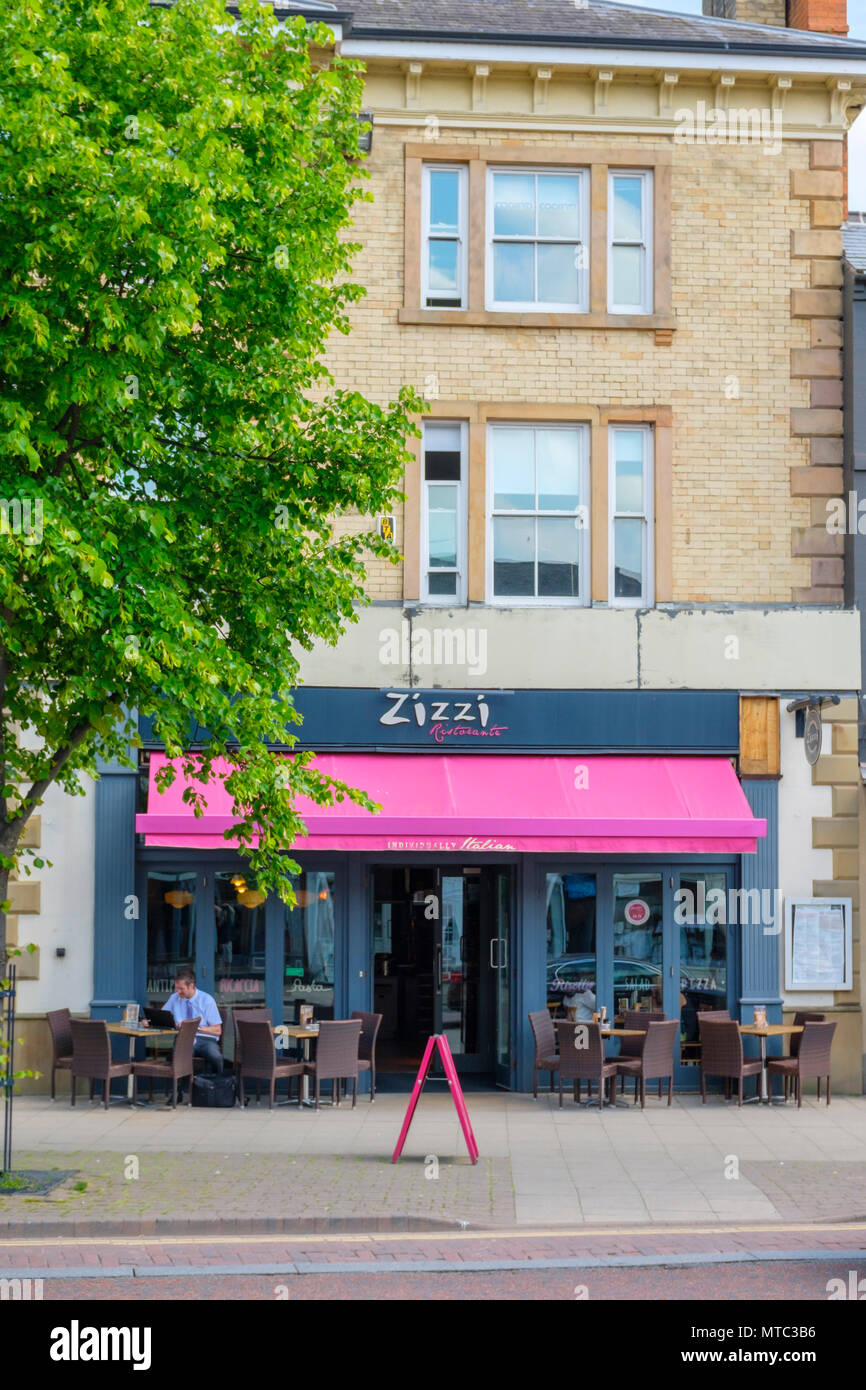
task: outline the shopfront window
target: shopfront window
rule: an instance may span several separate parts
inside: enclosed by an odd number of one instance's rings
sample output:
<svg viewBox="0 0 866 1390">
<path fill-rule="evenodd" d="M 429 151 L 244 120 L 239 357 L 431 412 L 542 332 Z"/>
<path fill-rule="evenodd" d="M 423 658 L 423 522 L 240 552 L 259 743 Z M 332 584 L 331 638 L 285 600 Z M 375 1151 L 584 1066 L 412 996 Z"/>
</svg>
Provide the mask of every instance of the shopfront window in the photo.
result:
<svg viewBox="0 0 866 1390">
<path fill-rule="evenodd" d="M 294 907 L 285 909 L 285 937 L 283 999 L 285 1022 L 295 1021 L 299 1004 L 313 1004 L 315 1019 L 331 1019 L 334 1013 L 335 897 L 335 873 L 311 871 L 302 874 L 296 884 L 297 901 Z"/>
<path fill-rule="evenodd" d="M 614 1013 L 618 1014 L 627 1009 L 663 1010 L 663 879 L 661 874 L 640 874 L 614 873 L 613 880 Z"/>
<path fill-rule="evenodd" d="M 195 895 L 197 875 L 191 872 L 149 871 L 147 877 L 147 1000 L 148 1006 L 161 1007 L 173 992 L 175 976 L 179 969 L 194 967 L 195 955 Z"/>
<path fill-rule="evenodd" d="M 681 1059 L 684 1064 L 698 1065 L 700 1061 L 700 1044 L 697 1017 L 698 1012 L 723 1010 L 728 1007 L 727 980 L 728 967 L 727 950 L 727 873 L 719 872 L 680 873 L 680 887 L 674 915 L 680 934 L 680 955 Z"/>
<path fill-rule="evenodd" d="M 266 894 L 258 888 L 254 878 L 240 871 L 220 871 L 215 874 L 214 893 L 214 909 L 216 944 L 216 959 L 214 996 L 218 1005 L 263 1005 L 265 1000 L 265 912 Z"/>
<path fill-rule="evenodd" d="M 596 878 L 594 874 L 576 873 L 564 874 L 550 873 L 546 875 L 547 989 L 548 1004 L 562 1006 L 576 1006 L 578 1019 L 590 1020 L 597 1007 L 596 996 Z"/>
</svg>

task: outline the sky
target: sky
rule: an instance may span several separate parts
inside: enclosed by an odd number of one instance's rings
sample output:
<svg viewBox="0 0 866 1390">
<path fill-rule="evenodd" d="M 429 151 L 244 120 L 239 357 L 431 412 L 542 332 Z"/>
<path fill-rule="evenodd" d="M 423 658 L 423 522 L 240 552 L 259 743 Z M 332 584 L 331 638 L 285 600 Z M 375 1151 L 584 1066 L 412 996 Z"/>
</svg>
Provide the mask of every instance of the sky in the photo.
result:
<svg viewBox="0 0 866 1390">
<path fill-rule="evenodd" d="M 849 131 L 849 206 L 852 211 L 862 210 L 866 213 L 866 108 Z M 702 14 L 702 0 L 624 0 L 625 3 L 672 13 Z M 848 0 L 849 38 L 866 42 L 866 0 Z"/>
</svg>

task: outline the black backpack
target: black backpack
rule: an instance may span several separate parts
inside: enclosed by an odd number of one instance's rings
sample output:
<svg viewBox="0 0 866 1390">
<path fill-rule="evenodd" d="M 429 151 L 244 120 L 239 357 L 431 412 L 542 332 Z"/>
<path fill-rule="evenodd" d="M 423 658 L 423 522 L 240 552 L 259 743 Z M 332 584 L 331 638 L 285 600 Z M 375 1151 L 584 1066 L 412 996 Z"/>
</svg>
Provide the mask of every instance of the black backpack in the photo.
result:
<svg viewBox="0 0 866 1390">
<path fill-rule="evenodd" d="M 232 1108 L 237 1102 L 237 1080 L 231 1072 L 218 1075 L 194 1075 L 192 1083 L 192 1105 L 201 1107 Z"/>
</svg>

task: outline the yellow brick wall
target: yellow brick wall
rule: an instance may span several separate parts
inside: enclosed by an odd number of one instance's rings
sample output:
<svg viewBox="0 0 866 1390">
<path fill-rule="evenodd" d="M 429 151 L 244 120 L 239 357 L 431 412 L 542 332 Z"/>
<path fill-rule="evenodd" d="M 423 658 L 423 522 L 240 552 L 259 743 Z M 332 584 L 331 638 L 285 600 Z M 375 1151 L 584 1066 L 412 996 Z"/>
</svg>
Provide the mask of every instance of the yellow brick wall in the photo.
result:
<svg viewBox="0 0 866 1390">
<path fill-rule="evenodd" d="M 433 376 L 441 399 L 673 406 L 673 597 L 675 601 L 791 602 L 793 588 L 810 584 L 810 561 L 791 557 L 791 529 L 810 524 L 810 501 L 791 497 L 789 468 L 809 463 L 809 441 L 790 437 L 790 408 L 809 405 L 809 382 L 790 379 L 790 350 L 810 346 L 809 322 L 790 318 L 790 292 L 809 285 L 810 263 L 790 256 L 791 231 L 810 227 L 808 203 L 790 198 L 790 169 L 809 169 L 809 141 L 785 141 L 779 155 L 756 146 L 676 145 L 668 136 L 621 136 L 629 148 L 672 148 L 672 301 L 678 324 L 671 347 L 656 346 L 652 331 L 400 325 L 396 315 L 403 302 L 403 142 L 418 142 L 418 126 L 377 126 L 368 166 L 374 202 L 357 206 L 353 236 L 365 247 L 354 263 L 356 277 L 369 293 L 352 312 L 354 332 L 333 341 L 327 362 L 340 386 L 357 388 L 379 403 L 392 399 L 403 381 L 428 394 Z M 613 133 L 576 135 L 525 129 L 448 129 L 447 143 L 494 147 L 504 139 L 529 144 L 575 145 L 577 161 L 592 143 L 616 144 Z M 370 566 L 370 596 L 400 600 L 401 571 L 374 560 Z"/>
</svg>

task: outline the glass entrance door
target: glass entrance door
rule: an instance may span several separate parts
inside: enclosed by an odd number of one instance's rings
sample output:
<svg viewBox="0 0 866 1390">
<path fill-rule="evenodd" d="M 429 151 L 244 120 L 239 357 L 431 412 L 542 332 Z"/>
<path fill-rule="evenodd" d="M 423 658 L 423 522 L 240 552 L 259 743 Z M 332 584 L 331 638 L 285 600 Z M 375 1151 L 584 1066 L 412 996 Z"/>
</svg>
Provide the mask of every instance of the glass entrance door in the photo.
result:
<svg viewBox="0 0 866 1390">
<path fill-rule="evenodd" d="M 513 1084 L 513 1064 L 511 1042 L 511 991 L 510 984 L 514 967 L 512 963 L 512 875 L 509 869 L 496 869 L 490 872 L 490 897 L 492 909 L 492 930 L 488 932 L 489 948 L 489 965 L 493 975 L 493 997 L 492 1008 L 494 1024 L 495 1079 L 498 1086 L 510 1089 Z"/>
<path fill-rule="evenodd" d="M 494 1074 L 503 1086 L 511 1084 L 509 966 L 511 951 L 511 871 L 484 867 L 384 866 L 373 869 L 373 942 L 374 1010 L 384 1016 L 379 1035 L 377 1070 L 383 1073 L 416 1073 L 429 1035 L 440 1032 L 446 1036 L 459 1073 Z"/>
</svg>

